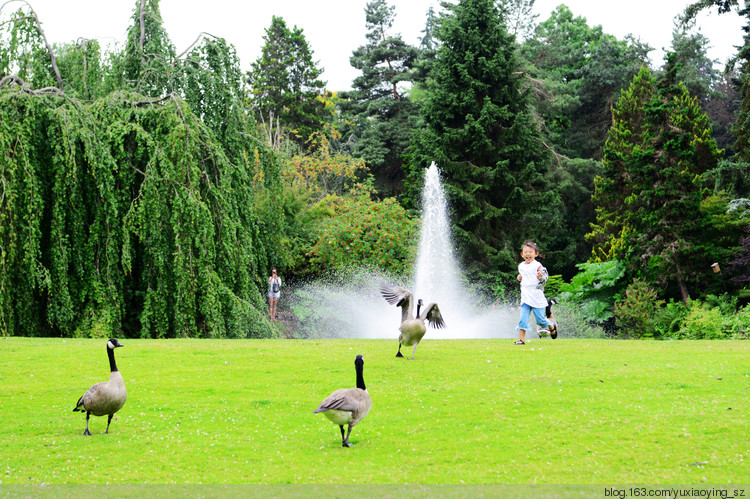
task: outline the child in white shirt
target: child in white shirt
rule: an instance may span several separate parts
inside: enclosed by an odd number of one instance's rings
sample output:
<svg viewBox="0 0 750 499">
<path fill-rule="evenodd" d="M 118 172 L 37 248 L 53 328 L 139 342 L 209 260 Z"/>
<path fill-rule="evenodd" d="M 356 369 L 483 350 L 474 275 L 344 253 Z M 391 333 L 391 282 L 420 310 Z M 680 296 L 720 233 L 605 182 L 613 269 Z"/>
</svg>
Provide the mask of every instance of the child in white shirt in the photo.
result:
<svg viewBox="0 0 750 499">
<path fill-rule="evenodd" d="M 545 316 L 545 309 L 549 304 L 544 294 L 543 289 L 548 277 L 547 271 L 535 258 L 539 255 L 537 245 L 531 241 L 526 241 L 522 247 L 521 256 L 525 260 L 518 265 L 519 274 L 517 278 L 521 284 L 521 313 L 518 325 L 519 339 L 515 344 L 524 346 L 526 332 L 529 326 L 529 318 L 532 311 L 538 324 L 549 328 L 551 338 L 556 340 L 557 334 L 556 324 Z"/>
</svg>

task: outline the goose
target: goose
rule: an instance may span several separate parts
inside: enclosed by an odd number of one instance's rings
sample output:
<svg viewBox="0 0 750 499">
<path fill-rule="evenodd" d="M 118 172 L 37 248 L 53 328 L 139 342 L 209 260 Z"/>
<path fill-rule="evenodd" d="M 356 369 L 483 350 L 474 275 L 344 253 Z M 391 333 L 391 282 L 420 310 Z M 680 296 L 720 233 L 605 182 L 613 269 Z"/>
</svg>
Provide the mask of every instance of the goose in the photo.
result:
<svg viewBox="0 0 750 499">
<path fill-rule="evenodd" d="M 350 447 L 349 437 L 354 426 L 366 416 L 372 406 L 372 402 L 365 385 L 363 377 L 363 369 L 364 361 L 362 355 L 357 355 L 355 360 L 356 382 L 356 388 L 338 389 L 321 402 L 317 409 L 312 413 L 322 413 L 332 422 L 340 427 L 343 447 Z M 344 427 L 348 423 L 348 430 L 345 436 Z"/>
<path fill-rule="evenodd" d="M 404 357 L 400 352 L 402 345 L 410 346 L 413 345 L 413 354 L 411 360 L 415 359 L 414 358 L 417 346 L 426 332 L 425 319 L 430 326 L 437 329 L 445 327 L 445 324 L 437 304 L 435 303 L 429 303 L 420 314 L 420 312 L 423 302 L 420 298 L 417 302 L 417 306 L 416 317 L 412 315 L 413 307 L 413 297 L 412 293 L 404 288 L 387 284 L 382 284 L 380 289 L 381 293 L 388 303 L 402 308 L 402 321 L 400 326 L 399 347 L 396 357 Z"/>
<path fill-rule="evenodd" d="M 108 432 L 113 415 L 123 407 L 126 401 L 127 394 L 123 379 L 115 363 L 114 348 L 125 346 L 115 338 L 107 340 L 107 353 L 111 369 L 109 381 L 97 383 L 90 387 L 78 401 L 72 412 L 86 412 L 86 428 L 83 435 L 91 436 L 88 426 L 90 415 L 99 416 L 108 415 L 106 434 Z"/>
</svg>

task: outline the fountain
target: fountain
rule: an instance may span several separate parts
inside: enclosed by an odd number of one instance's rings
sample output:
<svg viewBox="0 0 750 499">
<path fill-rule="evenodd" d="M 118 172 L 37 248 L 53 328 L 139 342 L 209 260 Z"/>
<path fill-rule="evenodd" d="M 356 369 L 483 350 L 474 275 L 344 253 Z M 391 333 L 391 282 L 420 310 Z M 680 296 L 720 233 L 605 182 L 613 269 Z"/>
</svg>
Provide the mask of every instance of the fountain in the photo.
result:
<svg viewBox="0 0 750 499">
<path fill-rule="evenodd" d="M 435 162 L 426 171 L 422 199 L 422 221 L 418 254 L 413 284 L 404 285 L 426 303 L 437 302 L 446 323 L 446 328 L 438 330 L 429 327 L 424 339 L 512 338 L 516 335 L 517 314 L 504 304 L 489 304 L 483 301 L 462 277 L 454 252 L 447 202 Z M 398 283 L 392 277 L 359 269 L 344 276 L 334 276 L 327 282 L 318 282 L 301 286 L 295 293 L 310 306 L 298 307 L 304 311 L 297 313 L 307 336 L 322 337 L 377 338 L 397 338 L 401 309 L 386 303 L 379 293 L 379 287 L 382 282 Z"/>
</svg>

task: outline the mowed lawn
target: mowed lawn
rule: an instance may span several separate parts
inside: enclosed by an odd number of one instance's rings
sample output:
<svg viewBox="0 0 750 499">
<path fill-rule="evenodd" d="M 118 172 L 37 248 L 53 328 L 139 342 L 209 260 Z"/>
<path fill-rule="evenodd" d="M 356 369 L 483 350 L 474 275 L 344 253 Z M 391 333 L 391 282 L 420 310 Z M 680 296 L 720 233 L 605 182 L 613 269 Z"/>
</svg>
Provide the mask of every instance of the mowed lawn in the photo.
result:
<svg viewBox="0 0 750 499">
<path fill-rule="evenodd" d="M 0 338 L 0 483 L 5 484 L 191 484 L 286 483 L 459 484 L 528 483 L 551 484 L 709 484 L 748 483 L 750 466 L 750 342 L 720 341 L 651 342 L 644 341 L 545 339 L 514 347 L 511 340 L 437 340 L 431 330 L 417 350 L 415 361 L 395 358 L 397 340 L 122 340 L 126 347 L 116 350 L 117 363 L 128 389 L 128 400 L 105 435 L 106 417 L 91 417 L 92 437 L 84 437 L 85 415 L 71 411 L 89 385 L 109 378 L 104 340 Z M 361 352 L 365 360 L 364 377 L 374 404 L 370 413 L 351 433 L 352 448 L 342 448 L 339 429 L 313 409 L 335 389 L 355 386 L 354 357 Z"/>
</svg>

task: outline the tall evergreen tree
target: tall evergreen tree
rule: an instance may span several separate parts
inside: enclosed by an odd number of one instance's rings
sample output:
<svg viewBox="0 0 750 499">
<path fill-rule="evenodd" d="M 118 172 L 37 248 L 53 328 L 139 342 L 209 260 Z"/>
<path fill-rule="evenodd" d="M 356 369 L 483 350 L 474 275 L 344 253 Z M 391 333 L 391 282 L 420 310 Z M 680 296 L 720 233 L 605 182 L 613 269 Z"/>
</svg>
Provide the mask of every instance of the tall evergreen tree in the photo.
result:
<svg viewBox="0 0 750 499">
<path fill-rule="evenodd" d="M 603 168 L 602 174 L 596 178 L 593 198 L 597 215 L 588 238 L 593 242 L 594 261 L 606 261 L 616 258 L 623 245 L 623 237 L 625 229 L 626 199 L 633 193 L 630 181 L 629 163 L 635 150 L 644 142 L 645 107 L 653 98 L 656 91 L 651 71 L 645 65 L 633 80 L 629 88 L 624 90 L 612 112 L 613 120 L 604 149 Z"/>
<path fill-rule="evenodd" d="M 673 53 L 669 58 L 665 76 L 655 85 L 644 67 L 618 103 L 614 112 L 617 120 L 610 132 L 605 153 L 605 176 L 597 184 L 595 199 L 598 205 L 598 227 L 615 239 L 620 229 L 620 245 L 615 247 L 610 256 L 620 257 L 628 263 L 631 271 L 664 286 L 675 285 L 680 297 L 687 302 L 689 298 L 689 284 L 699 279 L 715 254 L 715 243 L 710 236 L 712 219 L 702 205 L 708 194 L 701 184 L 701 175 L 716 167 L 722 151 L 718 150 L 712 137 L 709 119 L 702 111 L 696 98 L 691 96 L 683 83 L 677 81 L 679 66 Z"/>
<path fill-rule="evenodd" d="M 353 116 L 358 129 L 358 141 L 353 154 L 365 160 L 376 181 L 376 188 L 383 194 L 389 195 L 401 193 L 403 182 L 402 157 L 406 150 L 417 113 L 402 84 L 410 82 L 414 79 L 413 69 L 417 59 L 418 49 L 403 42 L 400 34 L 392 32 L 395 15 L 395 7 L 388 5 L 385 0 L 374 0 L 366 4 L 365 13 L 368 44 L 355 49 L 350 60 L 351 65 L 362 73 L 352 83 L 353 91 L 341 93 L 345 100 L 341 105 L 343 111 Z"/>
<path fill-rule="evenodd" d="M 504 28 L 502 19 L 492 0 L 462 0 L 456 5 L 444 4 L 448 10 L 440 20 L 437 36 L 441 42 L 430 78 L 425 82 L 426 96 L 420 108 L 425 127 L 414 135 L 409 167 L 413 187 L 416 191 L 421 183 L 423 169 L 434 160 L 442 171 L 453 214 L 454 231 L 468 264 L 477 272 L 510 271 L 515 265 L 515 255 L 523 239 L 530 237 L 543 239 L 548 226 L 546 206 L 554 202 L 543 177 L 548 165 L 548 153 L 541 141 L 529 108 L 528 95 L 518 71 L 513 37 Z"/>
<path fill-rule="evenodd" d="M 270 27 L 266 29 L 265 40 L 261 55 L 252 65 L 249 75 L 249 82 L 254 99 L 254 107 L 257 114 L 261 119 L 278 119 L 282 126 L 291 131 L 297 142 L 303 144 L 311 134 L 320 128 L 324 120 L 324 105 L 319 98 L 327 83 L 319 79 L 323 72 L 313 59 L 313 53 L 308 44 L 302 29 L 295 27 L 290 31 L 282 17 L 273 16 Z"/>
</svg>

